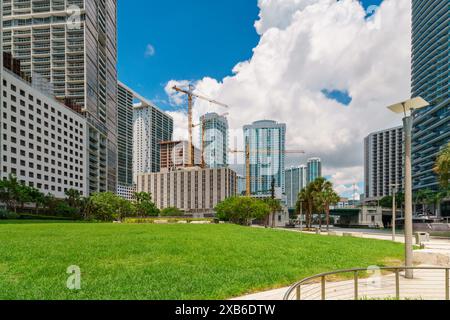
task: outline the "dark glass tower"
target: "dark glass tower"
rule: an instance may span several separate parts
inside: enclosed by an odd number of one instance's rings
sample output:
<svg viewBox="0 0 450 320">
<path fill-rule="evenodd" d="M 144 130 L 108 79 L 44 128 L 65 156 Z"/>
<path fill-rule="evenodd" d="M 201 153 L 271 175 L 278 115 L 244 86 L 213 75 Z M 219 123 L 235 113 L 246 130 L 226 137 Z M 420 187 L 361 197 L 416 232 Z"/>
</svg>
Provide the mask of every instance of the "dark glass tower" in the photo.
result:
<svg viewBox="0 0 450 320">
<path fill-rule="evenodd" d="M 441 149 L 447 145 L 450 140 L 450 110 L 449 73 L 450 47 L 450 5 L 449 0 L 412 0 L 412 97 L 420 96 L 429 102 L 431 106 L 415 114 L 415 119 L 413 137 L 413 182 L 415 190 L 424 189 L 439 189 L 438 181 L 436 176 L 433 172 L 434 163 Z"/>
</svg>

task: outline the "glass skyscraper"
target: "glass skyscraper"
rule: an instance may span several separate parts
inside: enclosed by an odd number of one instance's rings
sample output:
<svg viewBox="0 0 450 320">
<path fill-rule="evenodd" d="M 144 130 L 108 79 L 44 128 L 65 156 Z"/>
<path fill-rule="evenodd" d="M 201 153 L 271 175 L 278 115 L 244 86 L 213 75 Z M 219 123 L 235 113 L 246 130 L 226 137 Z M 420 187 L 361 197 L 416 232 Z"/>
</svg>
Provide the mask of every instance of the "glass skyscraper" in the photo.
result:
<svg viewBox="0 0 450 320">
<path fill-rule="evenodd" d="M 277 123 L 278 122 L 267 120 L 255 122 L 251 125 L 244 126 L 244 132 L 245 144 L 249 147 L 250 155 L 250 173 L 251 193 L 255 196 L 270 196 L 272 188 L 272 181 L 275 181 L 275 190 L 278 195 L 285 193 L 285 159 L 286 125 Z"/>
<path fill-rule="evenodd" d="M 315 181 L 317 178 L 322 177 L 322 166 L 321 159 L 319 158 L 312 158 L 308 160 L 307 169 L 307 182 L 308 184 Z"/>
<path fill-rule="evenodd" d="M 298 195 L 307 185 L 307 166 L 301 165 L 303 166 L 293 167 L 285 170 L 285 188 L 287 204 L 288 208 L 293 209 L 295 208 L 297 203 Z"/>
<path fill-rule="evenodd" d="M 200 141 L 199 145 L 202 150 L 205 163 L 208 168 L 218 168 L 227 167 L 228 163 L 228 122 L 225 116 L 220 116 L 216 113 L 208 113 L 200 117 L 200 126 L 201 130 L 200 137 Z M 204 148 L 201 146 L 204 142 Z M 203 130 L 205 131 L 203 135 Z"/>
<path fill-rule="evenodd" d="M 433 171 L 435 161 L 441 149 L 447 145 L 450 140 L 450 92 L 449 88 L 450 32 L 450 6 L 448 0 L 412 0 L 412 97 L 420 96 L 429 102 L 432 106 L 415 113 L 413 137 L 413 182 L 415 190 L 424 189 L 438 189 L 438 180 Z"/>
</svg>

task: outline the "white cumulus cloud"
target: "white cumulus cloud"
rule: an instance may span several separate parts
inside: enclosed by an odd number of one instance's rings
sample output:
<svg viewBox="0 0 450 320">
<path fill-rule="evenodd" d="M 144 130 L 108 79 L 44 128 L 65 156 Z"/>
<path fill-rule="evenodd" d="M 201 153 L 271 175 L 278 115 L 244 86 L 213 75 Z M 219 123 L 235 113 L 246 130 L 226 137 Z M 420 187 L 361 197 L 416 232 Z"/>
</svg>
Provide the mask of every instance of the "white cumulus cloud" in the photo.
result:
<svg viewBox="0 0 450 320">
<path fill-rule="evenodd" d="M 288 157 L 288 165 L 299 164 L 305 161 L 307 157 L 318 156 L 322 158 L 326 172 L 341 191 L 345 185 L 363 181 L 363 138 L 370 132 L 400 124 L 402 120 L 387 110 L 386 106 L 410 96 L 410 67 L 411 9 L 409 0 L 384 0 L 379 9 L 370 19 L 366 19 L 367 13 L 357 0 L 259 0 L 260 15 L 254 26 L 260 35 L 260 40 L 250 60 L 238 63 L 233 70 L 234 74 L 223 79 L 203 78 L 195 83 L 198 92 L 230 105 L 229 120 L 232 131 L 237 137 L 231 137 L 232 148 L 236 139 L 238 149 L 243 147 L 242 126 L 261 119 L 273 119 L 287 124 L 287 138 L 288 148 L 305 150 L 307 154 L 304 158 Z M 348 107 L 328 98 L 322 93 L 324 89 L 346 91 L 353 98 Z M 195 107 L 195 118 L 208 111 L 216 111 L 218 107 L 197 99 Z M 186 84 L 186 81 L 170 81 L 166 88 L 173 104 L 180 104 L 183 98 L 168 90 L 176 83 Z M 185 127 L 186 119 L 185 114 L 180 114 L 176 126 Z"/>
</svg>

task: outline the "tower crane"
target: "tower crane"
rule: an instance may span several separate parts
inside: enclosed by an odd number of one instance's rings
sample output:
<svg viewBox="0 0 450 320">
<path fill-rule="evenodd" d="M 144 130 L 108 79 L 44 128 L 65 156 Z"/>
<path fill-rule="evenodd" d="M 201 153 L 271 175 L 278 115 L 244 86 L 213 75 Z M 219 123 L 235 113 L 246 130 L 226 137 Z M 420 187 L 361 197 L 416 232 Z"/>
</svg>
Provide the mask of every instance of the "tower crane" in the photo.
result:
<svg viewBox="0 0 450 320">
<path fill-rule="evenodd" d="M 193 91 L 195 90 L 194 85 L 190 84 L 187 90 L 179 87 L 175 85 L 172 89 L 180 93 L 187 95 L 188 99 L 188 127 L 189 139 L 188 143 L 189 149 L 189 164 L 192 168 L 194 165 L 193 138 L 193 109 L 193 103 L 195 98 L 207 101 L 211 103 L 211 104 L 215 104 L 229 109 L 229 106 L 225 104 L 210 98 L 196 94 Z"/>
<path fill-rule="evenodd" d="M 251 187 L 250 166 L 250 158 L 251 154 L 250 147 L 249 143 L 247 143 L 245 149 L 245 151 L 237 150 L 229 150 L 230 153 L 238 154 L 239 153 L 244 153 L 246 158 L 245 160 L 246 166 L 246 197 L 250 197 L 252 193 Z M 286 150 L 282 151 L 266 150 L 259 150 L 254 152 L 255 154 L 262 153 L 275 154 L 279 154 L 281 153 L 285 155 L 288 154 L 305 154 L 305 151 L 301 150 Z M 272 181 L 272 188 L 271 192 L 272 194 L 272 198 L 274 198 L 274 181 Z"/>
</svg>

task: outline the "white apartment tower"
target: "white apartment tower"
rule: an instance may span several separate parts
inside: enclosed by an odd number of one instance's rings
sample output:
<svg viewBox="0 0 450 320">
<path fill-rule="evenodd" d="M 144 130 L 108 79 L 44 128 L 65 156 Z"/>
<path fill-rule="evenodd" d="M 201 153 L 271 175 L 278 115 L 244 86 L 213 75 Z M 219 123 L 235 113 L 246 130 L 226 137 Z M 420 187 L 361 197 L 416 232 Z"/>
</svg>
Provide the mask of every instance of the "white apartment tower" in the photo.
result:
<svg viewBox="0 0 450 320">
<path fill-rule="evenodd" d="M 297 203 L 298 195 L 307 185 L 307 166 L 303 165 L 297 167 L 293 167 L 285 170 L 285 188 L 287 203 L 288 208 L 293 209 L 295 208 Z"/>
<path fill-rule="evenodd" d="M 386 196 L 391 195 L 393 186 L 397 186 L 398 191 L 403 190 L 404 184 L 403 185 L 404 168 L 403 164 L 404 154 L 403 139 L 404 135 L 402 127 L 397 127 L 391 129 L 385 130 L 370 134 L 365 140 L 365 154 L 364 158 L 365 164 L 365 197 L 366 201 L 374 200 L 378 200 Z"/>
<path fill-rule="evenodd" d="M 88 122 L 89 164 L 89 193 L 100 191 L 116 191 L 117 175 L 117 67 L 116 0 L 2 0 L 3 24 L 3 49 L 21 62 L 22 70 L 26 75 L 34 79 L 33 84 L 46 88 L 47 94 L 52 94 L 86 118 Z"/>
<path fill-rule="evenodd" d="M 133 115 L 133 167 L 134 183 L 136 183 L 138 174 L 152 173 L 160 171 L 160 143 L 166 141 L 172 140 L 173 132 L 173 118 L 142 97 L 136 96 L 142 103 L 135 105 Z"/>
</svg>

